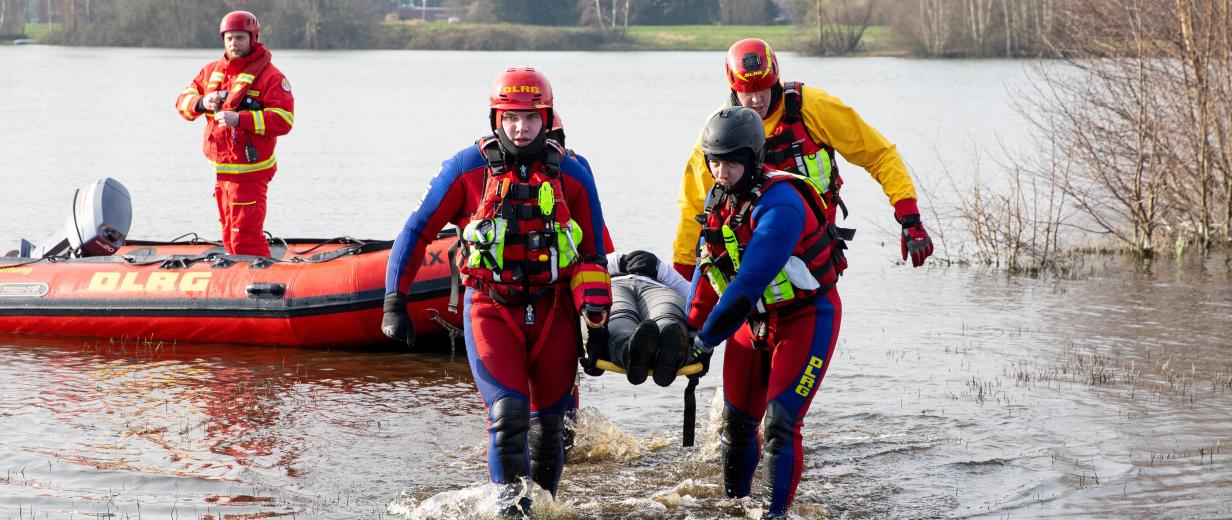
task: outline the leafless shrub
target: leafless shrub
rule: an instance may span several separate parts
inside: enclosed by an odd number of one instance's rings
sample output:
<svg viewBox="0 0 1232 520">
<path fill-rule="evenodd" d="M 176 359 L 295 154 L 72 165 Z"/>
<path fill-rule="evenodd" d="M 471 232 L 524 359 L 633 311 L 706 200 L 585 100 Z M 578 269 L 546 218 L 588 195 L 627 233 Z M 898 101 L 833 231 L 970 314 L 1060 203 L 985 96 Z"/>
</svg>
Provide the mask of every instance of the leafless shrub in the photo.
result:
<svg viewBox="0 0 1232 520">
<path fill-rule="evenodd" d="M 872 23 L 878 4 L 877 0 L 817 0 L 815 8 L 817 16 L 818 39 L 816 51 L 822 55 L 845 55 L 855 52 L 859 46 L 865 32 Z"/>
<path fill-rule="evenodd" d="M 883 0 L 894 30 L 923 55 L 936 57 L 947 56 L 1003 57 L 1034 56 L 1054 52 L 1054 47 L 1048 44 L 1063 34 L 1058 23 L 1059 15 L 1070 0 Z"/>
<path fill-rule="evenodd" d="M 1229 244 L 1232 217 L 1232 51 L 1228 34 L 1232 32 L 1230 0 L 1126 0 L 1118 2 L 1060 3 L 1065 9 L 1053 15 L 1067 36 L 1049 41 L 1057 55 L 1075 56 L 1060 62 L 1040 62 L 1035 65 L 1036 79 L 1020 92 L 1018 109 L 1036 130 L 1033 152 L 1007 155 L 1002 182 L 987 182 L 977 175 L 959 204 L 958 217 L 965 225 L 977 260 L 1015 270 L 1049 269 L 1066 265 L 1057 257 L 1082 246 L 1110 246 L 1147 259 L 1161 252 L 1183 253 L 1190 244 L 1204 252 L 1217 243 Z"/>
<path fill-rule="evenodd" d="M 1145 259 L 1172 244 L 1194 243 L 1207 250 L 1217 235 L 1226 243 L 1229 238 L 1231 184 L 1229 121 L 1232 52 L 1227 45 L 1232 18 L 1228 0 L 1128 0 L 1119 2 L 1072 4 L 1064 21 L 1069 32 L 1064 53 L 1085 57 L 1066 60 L 1064 68 L 1043 64 L 1037 67 L 1040 79 L 1021 110 L 1046 140 L 1051 154 L 1069 158 L 1064 167 L 1038 172 L 1080 210 L 1084 218 L 1079 228 L 1107 237 Z"/>
</svg>

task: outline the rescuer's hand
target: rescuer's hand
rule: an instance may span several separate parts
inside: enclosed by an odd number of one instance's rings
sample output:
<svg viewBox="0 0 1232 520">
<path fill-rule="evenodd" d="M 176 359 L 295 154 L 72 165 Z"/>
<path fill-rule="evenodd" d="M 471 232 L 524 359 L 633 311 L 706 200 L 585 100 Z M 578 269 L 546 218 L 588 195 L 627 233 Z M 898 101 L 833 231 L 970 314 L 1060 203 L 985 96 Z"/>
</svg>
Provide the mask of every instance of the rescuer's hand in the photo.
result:
<svg viewBox="0 0 1232 520">
<path fill-rule="evenodd" d="M 406 343 L 409 348 L 413 348 L 416 341 L 413 323 L 406 308 L 407 304 L 406 296 L 396 293 L 392 293 L 385 296 L 383 306 L 383 316 L 381 326 L 382 332 L 389 338 Z"/>
<path fill-rule="evenodd" d="M 608 358 L 608 344 L 609 332 L 607 326 L 605 325 L 601 327 L 587 329 L 587 339 L 585 347 L 585 357 L 582 361 L 582 366 L 585 373 L 591 376 L 598 376 L 603 374 L 604 370 L 600 369 L 595 366 L 597 361 Z"/>
<path fill-rule="evenodd" d="M 232 111 L 215 112 L 215 122 L 222 126 L 232 128 L 238 127 L 239 121 L 239 116 L 238 112 Z"/>
<path fill-rule="evenodd" d="M 894 205 L 896 220 L 902 225 L 901 244 L 902 259 L 906 261 L 909 257 L 913 266 L 918 267 L 922 266 L 927 258 L 933 253 L 934 249 L 932 241 L 922 224 L 918 208 L 915 199 L 903 199 Z"/>
<path fill-rule="evenodd" d="M 901 243 L 902 258 L 905 262 L 910 256 L 913 267 L 919 267 L 923 265 L 926 258 L 933 253 L 934 247 L 930 238 L 919 219 L 918 215 L 909 215 L 902 223 L 903 227 Z"/>
<path fill-rule="evenodd" d="M 214 112 L 220 109 L 223 99 L 223 95 L 224 91 L 214 91 L 204 95 L 201 100 L 202 107 L 207 111 Z"/>
<path fill-rule="evenodd" d="M 690 377 L 700 378 L 708 373 L 710 366 L 710 361 L 714 347 L 705 343 L 695 331 L 691 331 L 690 335 L 692 338 L 691 346 L 684 366 L 700 363 L 702 364 L 702 370 Z"/>
</svg>

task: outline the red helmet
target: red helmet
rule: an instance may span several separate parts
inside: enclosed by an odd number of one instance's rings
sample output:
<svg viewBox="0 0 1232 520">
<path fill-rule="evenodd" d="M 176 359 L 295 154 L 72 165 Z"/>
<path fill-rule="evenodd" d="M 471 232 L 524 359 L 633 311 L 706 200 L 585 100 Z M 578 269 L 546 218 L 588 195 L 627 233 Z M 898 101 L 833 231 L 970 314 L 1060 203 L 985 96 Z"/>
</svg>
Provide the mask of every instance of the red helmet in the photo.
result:
<svg viewBox="0 0 1232 520">
<path fill-rule="evenodd" d="M 533 110 L 540 111 L 545 122 L 552 121 L 553 94 L 549 81 L 541 72 L 529 67 L 516 67 L 508 69 L 497 76 L 492 85 L 490 93 L 490 116 L 492 128 L 497 128 L 498 112 L 508 110 L 528 111 Z"/>
<path fill-rule="evenodd" d="M 755 38 L 749 38 L 738 41 L 731 46 L 726 57 L 726 72 L 729 85 L 732 90 L 738 92 L 757 92 L 770 88 L 779 82 L 779 70 L 776 56 L 770 46 L 763 40 Z"/>
<path fill-rule="evenodd" d="M 553 110 L 552 120 L 547 131 L 547 137 L 554 140 L 558 143 L 564 146 L 565 142 L 565 134 L 563 126 L 563 121 L 557 112 Z"/>
<path fill-rule="evenodd" d="M 251 37 L 254 42 L 259 40 L 260 26 L 258 20 L 252 13 L 245 11 L 233 11 L 224 16 L 221 21 L 219 30 L 220 36 L 229 31 L 244 31 L 250 33 Z"/>
</svg>

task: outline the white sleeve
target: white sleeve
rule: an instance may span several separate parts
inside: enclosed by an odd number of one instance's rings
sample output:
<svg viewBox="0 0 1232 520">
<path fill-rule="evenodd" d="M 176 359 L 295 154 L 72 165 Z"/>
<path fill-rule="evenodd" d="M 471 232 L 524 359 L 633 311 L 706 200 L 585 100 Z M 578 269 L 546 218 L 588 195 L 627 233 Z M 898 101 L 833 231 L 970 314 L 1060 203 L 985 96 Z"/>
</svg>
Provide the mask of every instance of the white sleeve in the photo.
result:
<svg viewBox="0 0 1232 520">
<path fill-rule="evenodd" d="M 690 284 L 672 267 L 671 263 L 660 260 L 656 280 L 679 294 L 686 302 L 689 301 L 691 295 L 689 294 Z"/>
<path fill-rule="evenodd" d="M 619 262 L 620 258 L 624 254 L 617 252 L 612 252 L 607 255 L 607 268 L 609 275 L 614 276 L 620 274 L 619 267 Z"/>
</svg>

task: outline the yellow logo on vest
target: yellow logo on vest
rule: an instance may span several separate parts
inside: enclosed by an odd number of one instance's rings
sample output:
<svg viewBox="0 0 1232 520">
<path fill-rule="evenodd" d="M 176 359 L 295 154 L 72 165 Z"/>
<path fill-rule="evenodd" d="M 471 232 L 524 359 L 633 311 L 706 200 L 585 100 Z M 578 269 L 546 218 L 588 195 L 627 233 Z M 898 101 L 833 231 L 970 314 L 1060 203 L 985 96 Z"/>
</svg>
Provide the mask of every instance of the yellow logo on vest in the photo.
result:
<svg viewBox="0 0 1232 520">
<path fill-rule="evenodd" d="M 185 273 L 169 272 L 152 272 L 142 280 L 142 273 L 134 272 L 125 273 L 113 272 L 99 272 L 94 274 L 89 283 L 86 291 L 95 292 L 201 292 L 207 290 L 212 274 L 211 272 L 189 272 Z"/>
<path fill-rule="evenodd" d="M 502 90 L 502 94 L 523 93 L 539 94 L 541 89 L 537 86 L 529 86 L 523 85 L 521 86 L 505 86 Z"/>
<path fill-rule="evenodd" d="M 795 393 L 801 396 L 807 397 L 816 385 L 817 380 L 820 375 L 820 370 L 824 364 L 824 360 L 814 356 L 810 358 L 808 365 L 805 369 L 804 373 L 795 389 Z"/>
</svg>

